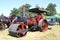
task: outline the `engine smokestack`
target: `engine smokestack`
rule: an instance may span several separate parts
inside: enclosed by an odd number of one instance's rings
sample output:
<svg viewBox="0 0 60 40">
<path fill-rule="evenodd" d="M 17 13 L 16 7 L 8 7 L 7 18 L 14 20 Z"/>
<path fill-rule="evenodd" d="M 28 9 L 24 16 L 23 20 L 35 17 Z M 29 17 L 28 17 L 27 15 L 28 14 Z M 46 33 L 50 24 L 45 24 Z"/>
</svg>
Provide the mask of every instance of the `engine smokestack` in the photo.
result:
<svg viewBox="0 0 60 40">
<path fill-rule="evenodd" d="M 22 7 L 22 14 L 24 18 L 26 14 L 26 6 L 24 4 Z"/>
</svg>

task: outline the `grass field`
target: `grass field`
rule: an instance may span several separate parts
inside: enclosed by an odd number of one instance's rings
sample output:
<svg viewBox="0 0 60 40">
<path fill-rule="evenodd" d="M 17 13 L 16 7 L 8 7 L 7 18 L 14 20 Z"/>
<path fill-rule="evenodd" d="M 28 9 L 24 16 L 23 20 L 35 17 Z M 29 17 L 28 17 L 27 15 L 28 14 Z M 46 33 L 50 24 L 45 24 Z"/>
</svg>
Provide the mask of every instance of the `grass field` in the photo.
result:
<svg viewBox="0 0 60 40">
<path fill-rule="evenodd" d="M 49 26 L 49 28 L 52 28 L 45 32 L 35 31 L 37 32 L 28 32 L 26 36 L 18 38 L 10 36 L 9 34 L 8 36 L 9 32 L 8 34 L 8 29 L 1 31 L 0 32 L 0 40 L 60 40 L 60 26 L 56 25 L 58 26 Z"/>
</svg>

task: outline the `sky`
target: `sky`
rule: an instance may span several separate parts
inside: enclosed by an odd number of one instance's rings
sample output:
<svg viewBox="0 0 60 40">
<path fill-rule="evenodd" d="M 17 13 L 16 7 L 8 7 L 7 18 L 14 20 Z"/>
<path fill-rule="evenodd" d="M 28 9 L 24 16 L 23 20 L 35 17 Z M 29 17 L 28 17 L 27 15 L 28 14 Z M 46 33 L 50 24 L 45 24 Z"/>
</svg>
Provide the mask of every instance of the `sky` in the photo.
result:
<svg viewBox="0 0 60 40">
<path fill-rule="evenodd" d="M 41 7 L 46 8 L 50 2 L 51 3 L 58 5 L 56 7 L 57 14 L 58 13 L 60 13 L 60 0 L 0 0 L 0 15 L 3 14 L 6 16 L 9 16 L 10 14 L 12 9 L 14 8 L 18 8 L 23 5 L 28 4 L 32 5 L 31 6 L 31 8 L 33 8 L 37 5 Z"/>
</svg>

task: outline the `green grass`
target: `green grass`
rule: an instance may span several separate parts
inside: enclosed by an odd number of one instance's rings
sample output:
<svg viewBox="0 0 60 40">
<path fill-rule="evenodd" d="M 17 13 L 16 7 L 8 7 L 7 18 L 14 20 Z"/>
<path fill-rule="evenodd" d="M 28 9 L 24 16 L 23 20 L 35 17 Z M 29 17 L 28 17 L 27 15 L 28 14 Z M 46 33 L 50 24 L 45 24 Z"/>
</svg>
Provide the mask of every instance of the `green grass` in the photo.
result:
<svg viewBox="0 0 60 40">
<path fill-rule="evenodd" d="M 37 32 L 28 32 L 26 36 L 18 38 L 10 36 L 11 35 L 7 35 L 9 34 L 8 29 L 1 31 L 0 32 L 0 40 L 60 40 L 60 26 L 56 25 L 58 26 L 54 25 L 56 26 L 49 26 L 50 29 L 51 27 L 51 29 L 45 32 L 35 31 Z"/>
</svg>

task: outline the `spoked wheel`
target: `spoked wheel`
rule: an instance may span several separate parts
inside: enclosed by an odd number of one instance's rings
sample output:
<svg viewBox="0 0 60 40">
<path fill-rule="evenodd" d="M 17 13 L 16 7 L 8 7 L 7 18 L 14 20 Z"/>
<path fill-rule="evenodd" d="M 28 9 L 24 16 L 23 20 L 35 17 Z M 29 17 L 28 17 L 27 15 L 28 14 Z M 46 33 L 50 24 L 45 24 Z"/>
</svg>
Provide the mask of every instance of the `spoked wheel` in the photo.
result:
<svg viewBox="0 0 60 40">
<path fill-rule="evenodd" d="M 5 29 L 5 25 L 4 24 L 0 24 L 0 30 L 1 30 Z"/>
<path fill-rule="evenodd" d="M 6 30 L 8 26 L 6 25 L 8 24 L 4 24 L 4 27 Z"/>
<path fill-rule="evenodd" d="M 48 29 L 48 24 L 46 20 L 45 19 L 41 19 L 39 23 L 39 27 L 40 25 L 39 30 L 42 31 L 47 31 Z"/>
<path fill-rule="evenodd" d="M 0 24 L 0 31 L 2 28 L 2 24 Z"/>
</svg>

